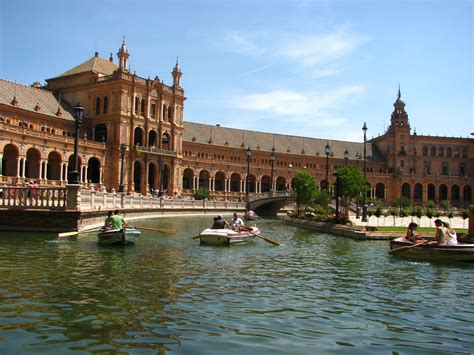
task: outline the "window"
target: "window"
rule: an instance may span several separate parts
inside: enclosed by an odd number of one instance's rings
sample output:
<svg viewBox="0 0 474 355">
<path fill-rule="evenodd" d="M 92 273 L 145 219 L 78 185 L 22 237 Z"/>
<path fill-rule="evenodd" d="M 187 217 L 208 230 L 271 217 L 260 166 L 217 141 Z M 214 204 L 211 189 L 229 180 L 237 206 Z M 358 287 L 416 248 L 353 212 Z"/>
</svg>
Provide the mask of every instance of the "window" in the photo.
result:
<svg viewBox="0 0 474 355">
<path fill-rule="evenodd" d="M 466 175 L 465 166 L 464 164 L 460 164 L 459 169 L 459 174 L 460 176 L 464 176 Z"/>
<path fill-rule="evenodd" d="M 443 157 L 444 155 L 444 149 L 443 147 L 439 147 L 439 149 L 438 156 Z"/>
<path fill-rule="evenodd" d="M 454 150 L 454 157 L 460 157 L 460 150 L 457 146 Z"/>
<path fill-rule="evenodd" d="M 141 100 L 141 106 L 140 115 L 143 116 L 144 116 L 145 112 L 145 106 L 146 100 Z"/>
<path fill-rule="evenodd" d="M 400 167 L 404 167 L 404 160 L 400 160 Z"/>
<path fill-rule="evenodd" d="M 108 97 L 106 96 L 104 97 L 103 108 L 103 113 L 106 114 L 108 113 Z"/>
<path fill-rule="evenodd" d="M 135 97 L 135 112 L 133 113 L 138 114 L 139 106 L 139 98 L 137 97 Z"/>
<path fill-rule="evenodd" d="M 443 162 L 442 165 L 442 170 L 441 174 L 444 175 L 449 175 L 449 166 L 447 162 Z"/>
<path fill-rule="evenodd" d="M 436 156 L 436 149 L 437 148 L 433 147 L 431 149 L 431 156 Z"/>
<path fill-rule="evenodd" d="M 451 157 L 452 155 L 452 151 L 451 147 L 448 147 L 447 150 L 447 157 Z"/>
<path fill-rule="evenodd" d="M 429 161 L 424 161 L 424 173 L 429 175 L 430 173 L 431 175 L 431 162 Z"/>
<path fill-rule="evenodd" d="M 156 104 L 151 104 L 151 117 L 155 118 L 156 114 Z"/>
<path fill-rule="evenodd" d="M 423 156 L 427 156 L 428 154 L 428 148 L 425 146 L 423 146 Z"/>
<path fill-rule="evenodd" d="M 96 115 L 99 115 L 100 113 L 101 102 L 100 97 L 97 97 L 96 100 Z"/>
<path fill-rule="evenodd" d="M 468 156 L 468 149 L 467 148 L 463 148 L 463 156 L 462 154 L 463 158 L 467 158 Z"/>
</svg>

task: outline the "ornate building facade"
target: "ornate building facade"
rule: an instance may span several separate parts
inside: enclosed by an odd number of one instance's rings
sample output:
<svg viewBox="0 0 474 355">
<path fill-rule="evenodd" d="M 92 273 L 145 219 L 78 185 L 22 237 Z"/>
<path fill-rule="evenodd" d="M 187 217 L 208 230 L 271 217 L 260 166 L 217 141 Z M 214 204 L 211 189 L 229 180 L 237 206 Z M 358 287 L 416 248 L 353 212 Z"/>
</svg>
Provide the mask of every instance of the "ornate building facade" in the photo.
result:
<svg viewBox="0 0 474 355">
<path fill-rule="evenodd" d="M 243 130 L 184 121 L 184 91 L 181 85 L 182 72 L 177 61 L 171 73 L 172 85 L 167 85 L 157 77 L 144 79 L 129 71 L 129 54 L 123 42 L 117 53 L 117 64 L 112 57 L 105 59 L 96 54 L 90 59 L 61 75 L 46 80 L 46 87 L 36 83 L 29 87 L 0 79 L 0 184 L 22 184 L 26 181 L 34 180 L 41 185 L 65 185 L 74 164 L 74 133 L 75 124 L 72 107 L 79 102 L 85 109 L 85 120 L 80 127 L 78 150 L 81 184 L 118 191 L 122 181 L 125 192 L 148 194 L 155 191 L 166 191 L 168 195 L 179 193 L 189 197 L 200 187 L 206 187 L 216 199 L 241 199 L 247 194 L 263 193 L 272 190 L 284 190 L 290 188 L 296 172 L 303 170 L 316 177 L 322 187 L 334 184 L 333 172 L 340 166 L 351 165 L 364 169 L 371 186 L 370 196 L 389 203 L 399 196 L 405 196 L 418 202 L 450 200 L 455 207 L 472 203 L 472 188 L 474 184 L 474 139 L 421 136 L 411 132 L 408 116 L 399 91 L 391 118 L 391 125 L 383 135 L 363 143 L 329 140 Z"/>
</svg>

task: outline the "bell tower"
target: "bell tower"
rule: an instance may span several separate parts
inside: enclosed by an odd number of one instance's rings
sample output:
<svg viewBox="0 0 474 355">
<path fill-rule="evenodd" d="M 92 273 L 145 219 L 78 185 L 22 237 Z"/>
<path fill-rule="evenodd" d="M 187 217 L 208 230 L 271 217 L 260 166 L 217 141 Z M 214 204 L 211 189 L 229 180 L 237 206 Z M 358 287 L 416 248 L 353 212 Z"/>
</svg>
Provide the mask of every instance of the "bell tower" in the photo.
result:
<svg viewBox="0 0 474 355">
<path fill-rule="evenodd" d="M 391 119 L 391 127 L 389 128 L 397 128 L 401 127 L 410 129 L 409 125 L 408 116 L 408 115 L 405 110 L 405 104 L 403 100 L 401 100 L 401 96 L 400 85 L 399 87 L 397 99 L 394 104 L 394 111 L 392 112 Z"/>
<path fill-rule="evenodd" d="M 126 47 L 125 43 L 125 39 L 124 38 L 121 46 L 117 54 L 119 64 L 119 68 L 120 68 L 125 71 L 128 71 L 128 62 L 129 54 Z"/>
<path fill-rule="evenodd" d="M 182 74 L 182 73 L 179 66 L 179 62 L 178 58 L 177 58 L 175 66 L 173 69 L 172 74 L 171 72 L 173 79 L 173 87 L 181 88 L 180 87 L 180 81 Z"/>
</svg>

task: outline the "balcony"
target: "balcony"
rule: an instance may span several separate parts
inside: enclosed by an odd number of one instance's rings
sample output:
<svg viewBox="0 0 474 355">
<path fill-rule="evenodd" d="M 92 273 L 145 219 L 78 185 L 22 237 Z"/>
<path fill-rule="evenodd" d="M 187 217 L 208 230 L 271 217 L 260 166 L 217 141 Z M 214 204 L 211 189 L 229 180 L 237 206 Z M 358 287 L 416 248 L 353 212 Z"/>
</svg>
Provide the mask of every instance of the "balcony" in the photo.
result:
<svg viewBox="0 0 474 355">
<path fill-rule="evenodd" d="M 162 149 L 160 149 L 153 147 L 143 147 L 138 145 L 134 147 L 137 153 L 139 153 L 144 152 L 150 154 L 162 156 L 176 157 L 177 153 L 175 151 L 171 151 Z"/>
</svg>

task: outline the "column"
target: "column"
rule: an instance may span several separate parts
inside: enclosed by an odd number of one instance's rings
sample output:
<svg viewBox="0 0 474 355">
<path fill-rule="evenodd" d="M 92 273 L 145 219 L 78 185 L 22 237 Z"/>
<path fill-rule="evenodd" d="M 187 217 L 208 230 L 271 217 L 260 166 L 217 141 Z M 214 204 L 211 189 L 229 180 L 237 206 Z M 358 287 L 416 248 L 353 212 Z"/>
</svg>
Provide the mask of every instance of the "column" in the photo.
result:
<svg viewBox="0 0 474 355">
<path fill-rule="evenodd" d="M 68 162 L 67 162 L 65 163 L 64 164 L 64 175 L 66 175 L 62 177 L 65 179 L 63 180 L 68 181 Z"/>
<path fill-rule="evenodd" d="M 15 177 L 19 178 L 20 176 L 20 170 L 21 158 L 19 157 L 15 158 L 17 159 L 17 176 Z"/>
<path fill-rule="evenodd" d="M 59 180 L 62 181 L 63 181 L 63 174 L 64 164 L 65 163 L 61 162 L 60 167 L 60 175 Z"/>
<path fill-rule="evenodd" d="M 48 166 L 47 161 L 43 161 L 44 165 L 43 163 L 44 167 L 44 180 L 48 180 L 47 179 L 48 173 L 47 175 L 48 170 Z"/>
<path fill-rule="evenodd" d="M 3 174 L 3 164 L 2 166 L 3 160 L 3 155 L 4 154 L 0 153 L 0 178 Z"/>
<path fill-rule="evenodd" d="M 26 176 L 26 158 L 21 158 L 23 159 L 22 164 L 22 177 L 25 178 Z"/>
</svg>

